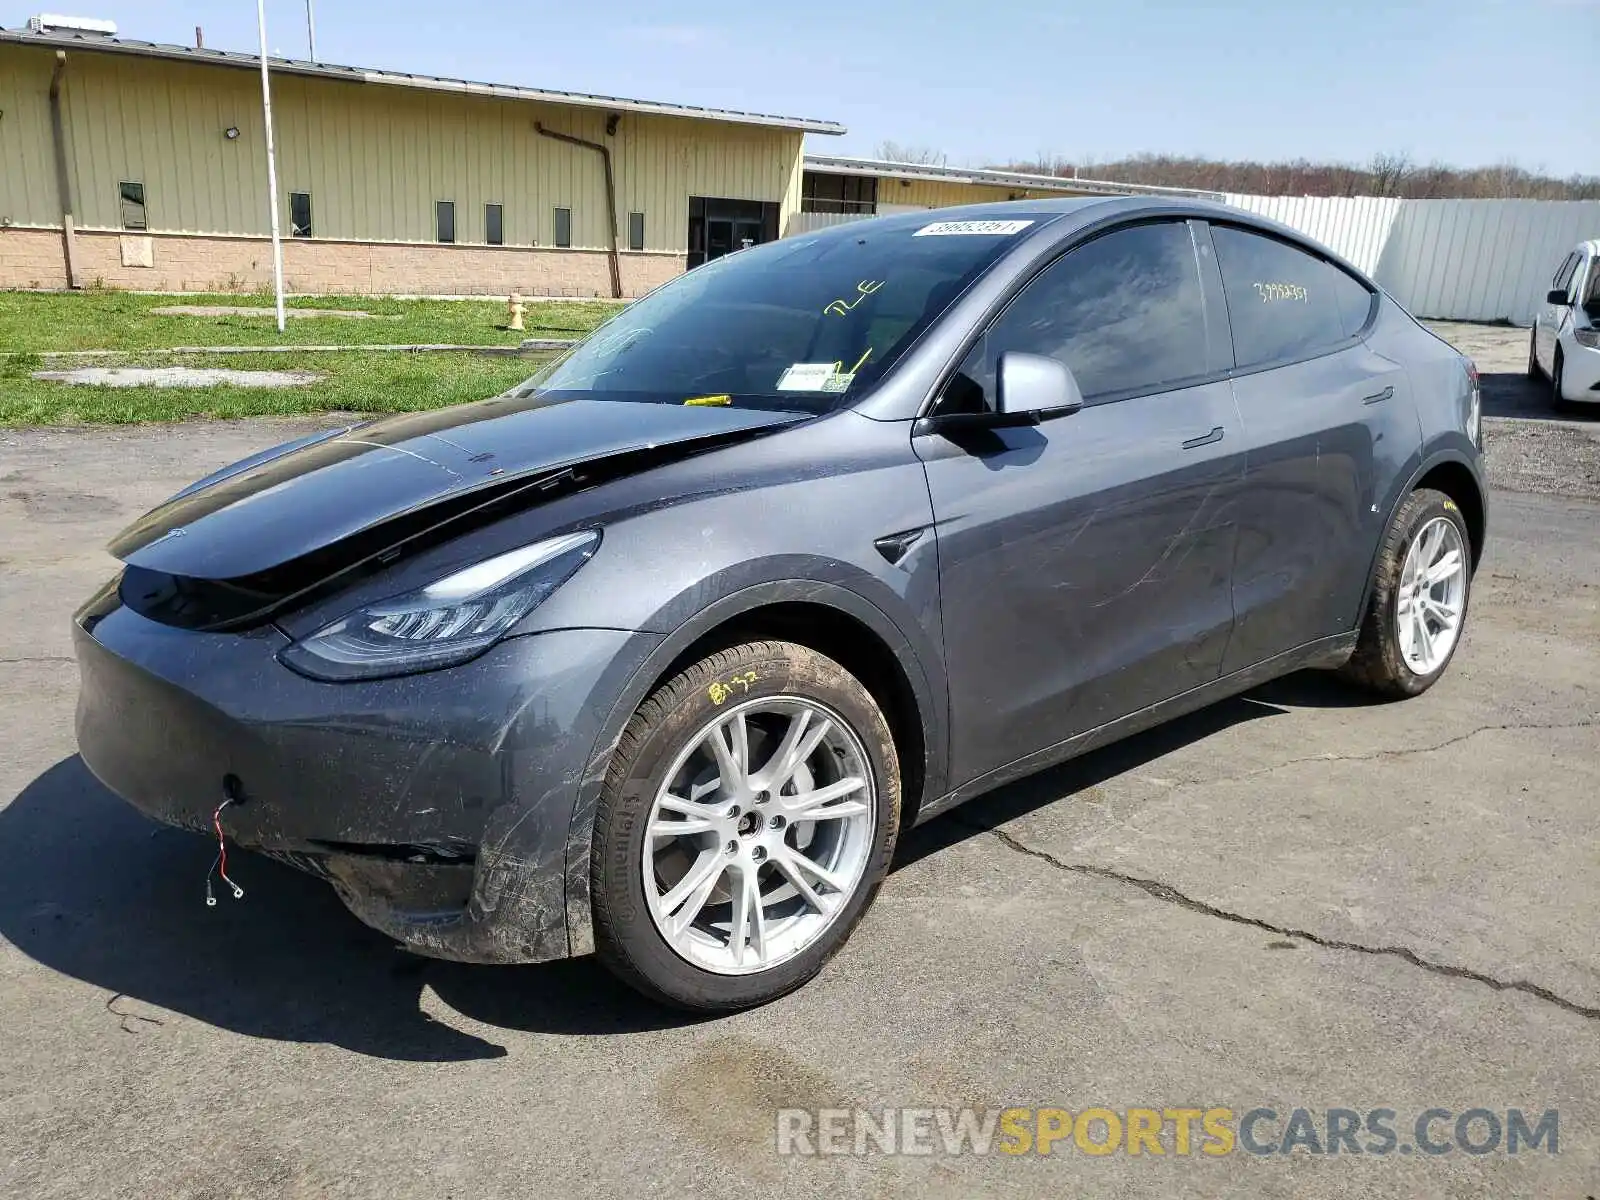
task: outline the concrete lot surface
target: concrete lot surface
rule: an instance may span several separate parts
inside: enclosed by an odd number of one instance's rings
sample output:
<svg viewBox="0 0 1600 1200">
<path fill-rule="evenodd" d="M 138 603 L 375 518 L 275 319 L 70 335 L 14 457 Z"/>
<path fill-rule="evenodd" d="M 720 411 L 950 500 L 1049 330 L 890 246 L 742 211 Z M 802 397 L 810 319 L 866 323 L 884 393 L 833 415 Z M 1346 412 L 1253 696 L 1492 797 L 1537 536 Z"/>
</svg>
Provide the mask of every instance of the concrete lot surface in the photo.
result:
<svg viewBox="0 0 1600 1200">
<path fill-rule="evenodd" d="M 306 426 L 261 422 L 94 431 L 0 432 L 0 1196 L 55 1197 L 972 1196 L 1593 1196 L 1600 1173 L 1600 507 L 1581 498 L 1600 458 L 1592 421 L 1544 421 L 1540 396 L 1503 370 L 1494 375 L 1492 540 L 1462 647 L 1446 679 L 1417 701 L 1378 706 L 1323 676 L 1298 675 L 971 803 L 916 833 L 864 925 L 820 979 L 784 1001 L 734 1018 L 689 1024 L 645 1004 L 586 960 L 525 968 L 470 968 L 409 958 L 357 923 L 320 882 L 247 855 L 234 864 L 247 898 L 206 909 L 201 885 L 213 852 L 202 839 L 151 826 L 95 783 L 74 754 L 68 614 L 113 568 L 101 547 L 122 524 L 200 474 Z M 1396 1109 L 1403 1144 L 1423 1109 L 1559 1110 L 1559 1153 L 1176 1155 L 1088 1156 L 1065 1139 L 1048 1155 L 780 1158 L 773 1147 L 777 1108 L 843 1106 L 1274 1108 L 1258 1138 L 1279 1138 L 1292 1108 Z M 1521 331 L 1502 331 L 1492 348 L 1504 357 Z"/>
</svg>

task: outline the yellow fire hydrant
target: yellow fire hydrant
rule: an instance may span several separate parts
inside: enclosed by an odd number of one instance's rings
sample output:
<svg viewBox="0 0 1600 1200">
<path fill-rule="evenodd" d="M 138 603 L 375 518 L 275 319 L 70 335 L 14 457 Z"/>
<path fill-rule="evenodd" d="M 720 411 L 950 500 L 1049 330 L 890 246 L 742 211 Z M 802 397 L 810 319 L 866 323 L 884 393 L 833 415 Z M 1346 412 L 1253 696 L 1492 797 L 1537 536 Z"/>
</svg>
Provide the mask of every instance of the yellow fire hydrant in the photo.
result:
<svg viewBox="0 0 1600 1200">
<path fill-rule="evenodd" d="M 519 293 L 512 293 L 508 299 L 508 330 L 515 331 L 524 331 L 524 323 L 525 305 Z"/>
</svg>

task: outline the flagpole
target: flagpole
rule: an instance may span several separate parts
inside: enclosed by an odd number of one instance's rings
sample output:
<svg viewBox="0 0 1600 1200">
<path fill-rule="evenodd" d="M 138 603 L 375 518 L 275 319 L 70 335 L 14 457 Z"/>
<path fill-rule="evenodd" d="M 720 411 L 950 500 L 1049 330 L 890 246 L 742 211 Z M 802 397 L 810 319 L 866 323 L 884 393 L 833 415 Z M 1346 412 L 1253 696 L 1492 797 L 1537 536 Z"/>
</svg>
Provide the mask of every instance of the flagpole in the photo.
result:
<svg viewBox="0 0 1600 1200">
<path fill-rule="evenodd" d="M 285 330 L 285 310 L 282 249 L 277 201 L 277 187 L 267 48 L 265 13 L 265 0 L 257 0 L 264 119 L 266 144 L 270 225 L 273 255 L 276 319 L 277 328 L 280 333 Z"/>
</svg>

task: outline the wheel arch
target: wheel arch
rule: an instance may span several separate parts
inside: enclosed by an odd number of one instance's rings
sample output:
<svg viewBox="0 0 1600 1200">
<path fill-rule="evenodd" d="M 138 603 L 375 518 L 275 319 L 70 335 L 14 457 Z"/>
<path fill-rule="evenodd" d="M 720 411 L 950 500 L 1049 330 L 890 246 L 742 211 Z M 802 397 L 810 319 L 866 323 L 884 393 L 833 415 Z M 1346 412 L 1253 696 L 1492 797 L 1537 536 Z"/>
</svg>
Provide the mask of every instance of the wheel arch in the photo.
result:
<svg viewBox="0 0 1600 1200">
<path fill-rule="evenodd" d="M 935 684 L 907 638 L 884 611 L 847 588 L 811 580 L 779 580 L 752 586 L 709 605 L 664 638 L 636 671 L 619 696 L 591 756 L 569 824 L 565 870 L 568 937 L 571 954 L 588 953 L 594 948 L 589 872 L 592 854 L 595 811 L 608 763 L 620 734 L 644 699 L 674 674 L 718 649 L 754 640 L 771 639 L 801 643 L 839 662 L 865 686 L 883 710 L 895 740 L 902 776 L 902 831 L 913 827 L 919 807 L 943 788 L 947 748 L 944 688 Z"/>
<path fill-rule="evenodd" d="M 1382 531 L 1388 531 L 1400 506 L 1408 496 L 1421 487 L 1440 491 L 1458 506 L 1467 525 L 1474 573 L 1480 564 L 1486 546 L 1487 528 L 1487 491 L 1479 471 L 1464 448 L 1449 446 L 1426 455 L 1389 499 Z M 1374 575 L 1383 536 L 1381 532 L 1369 563 L 1368 577 L 1356 615 L 1357 628 L 1367 610 L 1375 582 Z"/>
<path fill-rule="evenodd" d="M 1428 469 L 1415 482 L 1407 493 L 1424 488 L 1440 491 L 1452 500 L 1460 510 L 1467 526 L 1472 557 L 1472 568 L 1476 570 L 1484 551 L 1486 532 L 1486 511 L 1485 498 L 1477 477 L 1465 463 L 1452 458 L 1441 461 Z"/>
</svg>

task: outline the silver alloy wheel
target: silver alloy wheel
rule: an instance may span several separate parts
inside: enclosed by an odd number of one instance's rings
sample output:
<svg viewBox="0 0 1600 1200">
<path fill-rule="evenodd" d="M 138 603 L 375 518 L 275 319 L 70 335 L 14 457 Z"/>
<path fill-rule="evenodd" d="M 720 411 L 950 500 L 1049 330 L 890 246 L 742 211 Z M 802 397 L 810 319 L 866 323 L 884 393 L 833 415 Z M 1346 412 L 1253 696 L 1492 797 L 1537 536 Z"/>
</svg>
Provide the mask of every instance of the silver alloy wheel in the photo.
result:
<svg viewBox="0 0 1600 1200">
<path fill-rule="evenodd" d="M 1399 649 L 1408 667 L 1418 675 L 1429 675 L 1447 659 L 1459 636 L 1466 594 L 1466 553 L 1459 529 L 1449 517 L 1434 517 L 1415 536 L 1404 560 L 1395 602 L 1395 616 Z"/>
<path fill-rule="evenodd" d="M 835 712 L 814 701 L 793 695 L 751 699 L 715 716 L 697 731 L 674 761 L 650 809 L 642 856 L 644 889 L 655 926 L 675 952 L 696 966 L 722 975 L 750 974 L 770 968 L 801 953 L 830 927 L 859 887 L 874 843 L 877 818 L 875 782 L 860 738 Z"/>
</svg>

